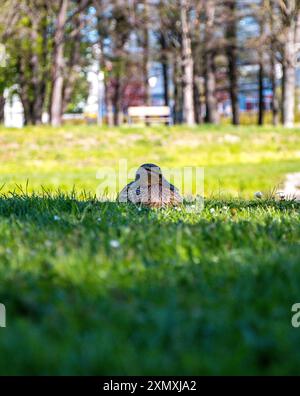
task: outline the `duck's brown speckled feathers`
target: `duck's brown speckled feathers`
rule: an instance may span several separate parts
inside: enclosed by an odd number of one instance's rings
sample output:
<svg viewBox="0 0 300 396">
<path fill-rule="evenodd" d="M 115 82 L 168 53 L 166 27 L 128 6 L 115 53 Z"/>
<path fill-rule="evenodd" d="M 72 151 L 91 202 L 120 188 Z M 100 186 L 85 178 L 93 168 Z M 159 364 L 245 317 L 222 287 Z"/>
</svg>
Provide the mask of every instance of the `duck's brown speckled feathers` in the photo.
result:
<svg viewBox="0 0 300 396">
<path fill-rule="evenodd" d="M 118 197 L 118 202 L 130 202 L 136 204 L 142 204 L 151 207 L 174 206 L 181 204 L 183 200 L 177 188 L 168 182 L 162 175 L 159 167 L 153 164 L 144 164 L 138 169 L 135 181 L 131 182 L 123 188 Z M 153 168 L 159 169 L 156 179 L 151 177 L 152 182 L 149 182 L 150 178 L 148 177 Z M 145 170 L 149 172 L 145 177 L 141 176 L 141 170 Z"/>
</svg>

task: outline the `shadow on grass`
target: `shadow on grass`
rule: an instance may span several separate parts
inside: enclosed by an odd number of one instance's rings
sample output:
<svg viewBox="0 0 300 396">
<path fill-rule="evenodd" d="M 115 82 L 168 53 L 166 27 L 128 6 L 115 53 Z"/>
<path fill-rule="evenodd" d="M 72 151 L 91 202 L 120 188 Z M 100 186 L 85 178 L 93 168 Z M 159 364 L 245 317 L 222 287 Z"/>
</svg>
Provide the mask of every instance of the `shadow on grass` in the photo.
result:
<svg viewBox="0 0 300 396">
<path fill-rule="evenodd" d="M 151 218 L 156 217 L 162 212 L 171 213 L 176 213 L 176 208 L 150 209 L 146 207 L 130 204 L 121 204 L 113 201 L 99 200 L 95 197 L 89 196 L 85 194 L 81 196 L 74 194 L 57 193 L 59 194 L 32 195 L 16 194 L 4 194 L 0 195 L 0 216 L 5 217 L 14 216 L 20 219 L 35 220 L 39 219 L 50 222 L 53 221 L 55 216 L 58 212 L 66 215 L 70 215 L 79 221 L 83 220 L 86 214 L 91 213 L 97 214 L 99 211 L 103 214 L 116 213 L 124 214 L 125 211 L 129 216 L 142 217 L 140 216 L 151 214 Z M 212 197 L 205 200 L 204 209 L 212 209 L 210 208 L 222 209 L 226 204 L 228 208 L 254 210 L 258 208 L 263 210 L 266 209 L 273 209 L 281 211 L 300 209 L 300 203 L 292 200 L 284 200 L 280 201 L 273 199 L 264 199 L 248 200 L 226 197 L 216 198 Z M 189 208 L 194 202 L 190 202 L 186 205 L 181 206 Z M 201 216 L 201 211 L 194 213 Z M 192 209 L 189 213 L 193 213 Z"/>
<path fill-rule="evenodd" d="M 207 199 L 204 213 L 193 214 L 175 210 L 151 210 L 130 205 L 96 201 L 93 197 L 79 199 L 75 196 L 61 195 L 52 196 L 28 196 L 24 195 L 2 196 L 0 200 L 0 300 L 7 307 L 7 330 L 0 338 L 0 373 L 5 374 L 153 374 L 295 374 L 299 371 L 300 357 L 293 350 L 299 338 L 288 322 L 290 306 L 297 299 L 300 281 L 299 260 L 299 221 L 293 213 L 300 207 L 290 202 L 222 200 Z M 253 214 L 253 221 L 236 221 L 228 208 L 220 214 L 212 214 L 210 209 L 221 209 L 225 206 Z M 275 210 L 274 222 L 267 213 L 262 216 L 261 210 Z M 192 217 L 184 223 L 186 216 Z"/>
</svg>

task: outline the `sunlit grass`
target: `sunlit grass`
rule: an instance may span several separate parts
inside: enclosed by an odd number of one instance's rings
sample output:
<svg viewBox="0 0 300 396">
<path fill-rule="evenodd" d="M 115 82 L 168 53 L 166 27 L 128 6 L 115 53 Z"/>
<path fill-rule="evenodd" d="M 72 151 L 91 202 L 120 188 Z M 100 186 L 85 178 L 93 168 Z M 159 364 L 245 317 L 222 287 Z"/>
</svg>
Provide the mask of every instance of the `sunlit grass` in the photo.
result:
<svg viewBox="0 0 300 396">
<path fill-rule="evenodd" d="M 186 166 L 203 167 L 205 172 L 205 195 L 209 196 L 220 192 L 237 196 L 252 197 L 254 192 L 258 190 L 268 192 L 283 183 L 286 173 L 300 171 L 300 129 L 286 130 L 269 126 L 261 128 L 254 126 L 233 127 L 228 125 L 216 126 L 211 125 L 192 128 L 181 126 L 168 127 L 160 126 L 149 128 L 139 126 L 115 128 L 88 126 L 66 126 L 57 129 L 46 127 L 30 127 L 20 130 L 0 129 L 0 187 L 4 184 L 2 191 L 6 192 L 14 190 L 16 184 L 25 186 L 28 180 L 28 191 L 41 192 L 41 185 L 48 189 L 60 189 L 64 191 L 71 191 L 75 185 L 77 190 L 85 190 L 95 195 L 100 181 L 96 178 L 98 170 L 105 166 L 118 170 L 119 159 L 127 159 L 129 168 L 134 169 L 144 162 L 154 162 L 165 168 L 182 168 Z"/>
<path fill-rule="evenodd" d="M 300 355 L 295 352 L 300 340 L 299 330 L 291 327 L 291 305 L 299 301 L 300 268 L 300 204 L 293 201 L 276 201 L 270 192 L 283 181 L 287 173 L 299 171 L 300 159 L 300 130 L 225 126 L 129 128 L 104 128 L 76 126 L 66 126 L 58 129 L 39 127 L 16 130 L 0 129 L 0 242 L 0 302 L 6 305 L 7 327 L 0 330 L 0 374 L 170 374 L 299 374 Z M 192 202 L 176 208 L 151 210 L 131 205 L 100 201 L 95 195 L 100 181 L 95 176 L 103 166 L 117 169 L 120 159 L 127 159 L 129 170 L 145 162 L 158 163 L 163 169 L 190 166 L 205 167 L 205 209 L 199 212 Z M 265 193 L 262 199 L 255 199 L 252 194 L 259 190 Z"/>
</svg>

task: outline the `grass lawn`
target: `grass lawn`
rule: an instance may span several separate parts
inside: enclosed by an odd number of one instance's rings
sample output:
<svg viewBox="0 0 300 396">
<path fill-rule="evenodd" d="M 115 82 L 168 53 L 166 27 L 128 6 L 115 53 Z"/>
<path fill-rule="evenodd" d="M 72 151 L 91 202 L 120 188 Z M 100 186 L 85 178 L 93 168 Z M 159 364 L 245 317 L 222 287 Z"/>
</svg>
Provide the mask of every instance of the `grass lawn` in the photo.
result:
<svg viewBox="0 0 300 396">
<path fill-rule="evenodd" d="M 282 128 L 266 127 L 259 129 L 253 126 L 234 127 L 230 126 L 203 126 L 195 128 L 177 127 L 168 128 L 164 127 L 142 128 L 141 127 L 101 128 L 90 126 L 66 126 L 60 129 L 42 127 L 28 128 L 17 130 L 0 129 L 0 189 L 3 184 L 2 192 L 14 190 L 16 185 L 22 185 L 24 190 L 28 180 L 28 191 L 41 191 L 41 184 L 47 189 L 60 189 L 68 193 L 75 184 L 77 191 L 83 189 L 94 195 L 100 182 L 96 177 L 97 172 L 102 166 L 117 168 L 119 159 L 127 159 L 129 168 L 136 167 L 145 162 L 154 162 L 163 167 L 174 167 L 195 166 L 204 167 L 205 175 L 205 196 L 228 195 L 252 198 L 255 191 L 260 190 L 268 193 L 283 182 L 286 173 L 300 171 L 300 129 L 284 130 Z"/>
<path fill-rule="evenodd" d="M 291 327 L 291 306 L 300 300 L 300 203 L 270 199 L 252 199 L 255 190 L 271 191 L 290 172 L 299 171 L 300 131 L 246 128 L 229 128 L 162 128 L 98 130 L 94 127 L 36 128 L 19 131 L 0 129 L 1 184 L 5 183 L 0 200 L 0 302 L 6 305 L 7 328 L 0 328 L 0 374 L 243 374 L 300 374 L 300 355 L 297 351 L 300 340 L 300 328 Z M 98 182 L 95 176 L 98 168 L 106 164 L 114 166 L 119 158 L 127 158 L 131 166 L 151 161 L 164 166 L 205 166 L 205 208 L 200 214 L 187 204 L 178 209 L 151 210 L 130 205 L 98 201 L 93 198 Z M 60 187 L 69 193 L 43 193 L 40 184 L 53 189 Z M 24 192 L 28 178 L 28 193 L 22 193 L 13 183 L 22 184 Z M 79 195 L 70 194 L 74 184 Z M 82 188 L 93 195 L 80 195 Z M 219 191 L 232 195 L 226 198 Z"/>
</svg>

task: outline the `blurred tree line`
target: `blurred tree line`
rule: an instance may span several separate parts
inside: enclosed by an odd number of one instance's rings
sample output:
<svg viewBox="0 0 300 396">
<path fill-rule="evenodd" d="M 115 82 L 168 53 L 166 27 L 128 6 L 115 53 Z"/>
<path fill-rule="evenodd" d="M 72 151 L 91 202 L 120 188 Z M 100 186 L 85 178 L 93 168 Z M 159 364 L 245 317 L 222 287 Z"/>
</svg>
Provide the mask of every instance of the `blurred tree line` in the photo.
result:
<svg viewBox="0 0 300 396">
<path fill-rule="evenodd" d="M 128 90 L 133 90 L 138 76 L 141 83 L 136 89 L 142 97 L 144 104 L 150 104 L 150 89 L 151 65 L 155 62 L 161 65 L 163 80 L 163 99 L 165 105 L 173 104 L 175 124 L 183 122 L 190 125 L 203 122 L 219 123 L 218 101 L 225 91 L 230 99 L 232 124 L 240 124 L 239 83 L 244 65 L 257 66 L 257 92 L 259 101 L 257 121 L 260 125 L 264 123 L 264 82 L 267 78 L 272 88 L 272 120 L 275 125 L 281 121 L 287 127 L 294 125 L 296 94 L 296 70 L 300 38 L 300 0 L 109 0 L 3 0 L 0 21 L 0 36 L 7 53 L 6 64 L 0 67 L 0 120 L 3 119 L 4 88 L 15 85 L 23 105 L 27 124 L 41 124 L 43 111 L 48 111 L 52 125 L 60 125 L 64 113 L 76 98 L 85 98 L 87 89 L 86 74 L 89 66 L 96 61 L 104 72 L 105 96 L 108 123 L 118 125 L 122 120 L 124 109 L 124 98 Z M 95 56 L 95 44 L 98 50 Z"/>
</svg>

